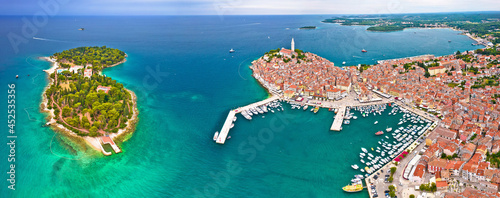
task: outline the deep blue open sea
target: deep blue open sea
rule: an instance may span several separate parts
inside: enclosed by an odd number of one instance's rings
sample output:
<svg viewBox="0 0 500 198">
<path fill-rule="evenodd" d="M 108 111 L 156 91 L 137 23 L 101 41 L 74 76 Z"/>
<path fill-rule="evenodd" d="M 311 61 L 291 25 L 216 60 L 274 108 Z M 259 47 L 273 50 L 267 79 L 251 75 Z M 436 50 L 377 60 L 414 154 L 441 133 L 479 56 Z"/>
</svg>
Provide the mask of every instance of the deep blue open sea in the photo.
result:
<svg viewBox="0 0 500 198">
<path fill-rule="evenodd" d="M 23 17 L 0 17 L 0 124 L 2 144 L 0 148 L 0 197 L 243 197 L 368 197 L 366 192 L 347 194 L 340 189 L 347 184 L 354 173 L 349 164 L 358 162 L 360 147 L 374 147 L 380 138 L 372 134 L 377 131 L 396 124 L 399 120 L 386 118 L 386 114 L 378 117 L 360 118 L 340 132 L 330 132 L 329 128 L 333 120 L 333 113 L 323 109 L 316 114 L 290 109 L 275 114 L 267 113 L 265 118 L 255 117 L 251 122 L 239 117 L 230 133 L 231 137 L 224 146 L 212 142 L 213 133 L 220 129 L 230 109 L 264 99 L 268 93 L 251 77 L 250 63 L 271 49 L 289 47 L 293 36 L 297 48 L 318 54 L 339 65 L 345 60 L 349 66 L 363 63 L 372 64 L 377 60 L 428 54 L 441 55 L 479 48 L 471 45 L 472 40 L 450 29 L 411 29 L 388 33 L 366 32 L 366 26 L 341 26 L 337 24 L 326 24 L 319 21 L 332 16 L 220 16 L 92 17 L 52 17 L 34 31 L 24 27 Z M 47 76 L 42 70 L 50 67 L 50 63 L 37 59 L 67 49 L 82 46 L 103 46 L 121 49 L 128 54 L 127 62 L 117 67 L 106 69 L 104 73 L 122 83 L 137 94 L 140 114 L 136 132 L 129 140 L 120 145 L 124 152 L 107 158 L 98 153 L 73 148 L 73 142 L 43 125 L 46 117 L 40 110 L 41 95 L 48 82 Z M 16 83 L 16 191 L 7 189 L 8 154 L 7 137 L 7 83 Z M 317 30 L 298 30 L 299 26 L 317 25 Z M 18 34 L 18 45 L 12 45 L 9 39 Z M 381 124 L 374 126 L 373 119 L 378 119 Z M 236 53 L 227 53 L 232 47 Z M 361 53 L 361 49 L 366 49 L 368 53 Z M 86 31 L 78 31 L 82 26 Z"/>
</svg>

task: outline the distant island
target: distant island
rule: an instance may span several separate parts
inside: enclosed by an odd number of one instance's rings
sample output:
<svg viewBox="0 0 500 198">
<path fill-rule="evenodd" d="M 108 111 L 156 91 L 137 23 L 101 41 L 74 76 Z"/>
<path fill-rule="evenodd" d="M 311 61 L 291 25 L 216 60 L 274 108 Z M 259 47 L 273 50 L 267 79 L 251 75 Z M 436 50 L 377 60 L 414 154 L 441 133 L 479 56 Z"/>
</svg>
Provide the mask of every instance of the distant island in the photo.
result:
<svg viewBox="0 0 500 198">
<path fill-rule="evenodd" d="M 300 29 L 315 29 L 318 27 L 314 26 L 304 26 L 302 27 L 298 28 Z"/>
<path fill-rule="evenodd" d="M 106 155 L 111 155 L 111 148 L 116 153 L 121 152 L 112 139 L 126 132 L 130 132 L 134 130 L 132 125 L 136 122 L 137 115 L 136 104 L 136 97 L 133 92 L 124 88 L 123 84 L 117 82 L 111 78 L 100 74 L 104 68 L 116 66 L 126 61 L 126 54 L 121 50 L 103 47 L 80 47 L 53 54 L 53 55 L 46 59 L 54 63 L 53 67 L 46 71 L 49 75 L 51 81 L 44 93 L 44 99 L 45 110 L 50 112 L 51 120 L 47 125 L 54 125 L 59 128 L 69 132 L 70 134 L 82 137 L 94 148 L 101 151 Z M 112 147 L 106 151 L 106 144 Z"/>
<path fill-rule="evenodd" d="M 385 32 L 396 31 L 400 31 L 405 29 L 404 27 L 398 26 L 374 26 L 370 27 L 366 30 L 371 31 Z"/>
</svg>

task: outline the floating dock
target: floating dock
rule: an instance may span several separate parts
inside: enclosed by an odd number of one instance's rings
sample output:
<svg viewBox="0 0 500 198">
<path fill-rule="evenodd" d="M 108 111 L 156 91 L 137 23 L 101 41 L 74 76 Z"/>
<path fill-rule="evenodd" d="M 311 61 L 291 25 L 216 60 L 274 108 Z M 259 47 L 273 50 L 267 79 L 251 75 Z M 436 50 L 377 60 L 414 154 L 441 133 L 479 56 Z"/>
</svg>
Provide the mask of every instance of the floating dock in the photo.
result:
<svg viewBox="0 0 500 198">
<path fill-rule="evenodd" d="M 224 144 L 227 137 L 230 129 L 233 122 L 233 120 L 237 113 L 240 113 L 245 110 L 259 106 L 261 106 L 269 103 L 275 100 L 279 99 L 279 97 L 275 95 L 270 98 L 254 103 L 250 104 L 246 106 L 237 108 L 238 109 L 232 110 L 230 111 L 218 136 L 216 140 L 216 143 L 220 144 Z"/>
<path fill-rule="evenodd" d="M 341 131 L 343 121 L 346 109 L 346 106 L 341 106 L 338 111 L 336 115 L 335 116 L 334 120 L 330 129 L 330 130 L 335 131 Z"/>
</svg>

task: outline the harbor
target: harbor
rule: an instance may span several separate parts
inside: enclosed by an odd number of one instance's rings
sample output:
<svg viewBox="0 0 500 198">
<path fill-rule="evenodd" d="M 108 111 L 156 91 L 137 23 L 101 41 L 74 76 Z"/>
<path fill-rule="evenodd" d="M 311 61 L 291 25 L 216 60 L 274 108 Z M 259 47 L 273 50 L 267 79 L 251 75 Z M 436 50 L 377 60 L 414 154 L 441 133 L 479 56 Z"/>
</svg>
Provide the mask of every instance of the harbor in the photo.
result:
<svg viewBox="0 0 500 198">
<path fill-rule="evenodd" d="M 267 99 L 242 107 L 230 111 L 219 134 L 214 136 L 214 140 L 219 144 L 224 144 L 226 140 L 230 138 L 228 134 L 230 130 L 234 125 L 237 114 L 241 114 L 245 118 L 250 121 L 257 116 L 265 119 L 264 113 L 279 111 L 285 111 L 288 107 L 306 112 L 310 111 L 316 113 L 321 109 L 329 109 L 322 114 L 326 115 L 335 110 L 334 119 L 329 129 L 332 131 L 353 130 L 349 127 L 355 127 L 359 124 L 352 125 L 350 124 L 362 121 L 365 125 L 372 125 L 371 127 L 365 128 L 370 130 L 371 135 L 362 130 L 364 138 L 372 136 L 371 140 L 377 140 L 376 144 L 362 144 L 357 163 L 349 165 L 356 173 L 350 184 L 342 188 L 345 192 L 358 192 L 367 187 L 371 198 L 378 195 L 373 193 L 376 187 L 371 185 L 370 180 L 372 180 L 384 170 L 393 165 L 395 161 L 402 160 L 404 156 L 413 150 L 417 145 L 423 141 L 420 137 L 424 136 L 437 125 L 438 119 L 434 116 L 408 106 L 401 102 L 395 101 L 389 96 L 382 93 L 378 93 L 382 98 L 373 102 L 365 103 L 360 101 L 356 101 L 351 95 L 339 101 L 321 101 L 305 99 L 299 96 L 292 98 L 282 98 L 276 95 Z M 365 181 L 365 186 L 362 181 Z M 378 116 L 387 117 L 382 118 Z"/>
</svg>

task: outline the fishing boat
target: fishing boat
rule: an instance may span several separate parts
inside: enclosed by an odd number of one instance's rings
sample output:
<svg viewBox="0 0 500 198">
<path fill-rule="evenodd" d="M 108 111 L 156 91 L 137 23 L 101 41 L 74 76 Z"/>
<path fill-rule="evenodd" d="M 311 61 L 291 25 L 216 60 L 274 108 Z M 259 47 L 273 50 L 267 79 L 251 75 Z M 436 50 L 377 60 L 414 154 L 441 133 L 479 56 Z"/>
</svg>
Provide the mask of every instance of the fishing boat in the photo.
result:
<svg viewBox="0 0 500 198">
<path fill-rule="evenodd" d="M 362 50 L 360 51 L 364 53 L 368 51 L 364 49 L 362 49 Z"/>
<path fill-rule="evenodd" d="M 317 113 L 319 110 L 319 106 L 316 106 L 314 109 L 314 113 Z"/>
<path fill-rule="evenodd" d="M 385 133 L 383 131 L 379 131 L 374 134 L 376 135 L 381 135 Z"/>
<path fill-rule="evenodd" d="M 218 137 L 219 133 L 217 130 L 214 135 L 213 140 L 216 141 Z"/>
<path fill-rule="evenodd" d="M 356 170 L 360 167 L 355 164 L 350 166 L 352 167 L 352 168 Z"/>
</svg>

